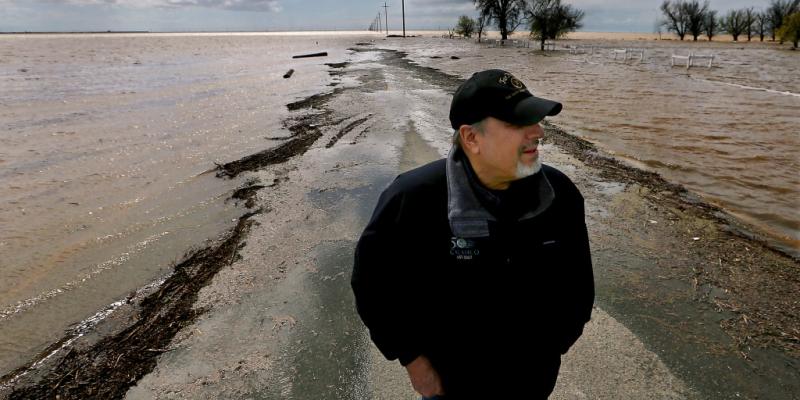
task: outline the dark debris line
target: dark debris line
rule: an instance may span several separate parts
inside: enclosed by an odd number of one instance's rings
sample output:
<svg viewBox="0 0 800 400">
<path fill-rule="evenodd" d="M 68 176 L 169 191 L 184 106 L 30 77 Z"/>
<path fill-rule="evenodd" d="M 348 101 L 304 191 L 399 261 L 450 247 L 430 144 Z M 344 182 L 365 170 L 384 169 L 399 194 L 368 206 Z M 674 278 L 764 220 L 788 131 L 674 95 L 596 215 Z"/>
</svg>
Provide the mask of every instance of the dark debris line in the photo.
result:
<svg viewBox="0 0 800 400">
<path fill-rule="evenodd" d="M 334 135 L 326 145 L 326 148 L 330 148 L 334 146 L 342 137 L 360 125 L 367 121 L 372 114 L 367 116 L 359 119 L 350 123 L 339 131 L 336 135 Z"/>
</svg>

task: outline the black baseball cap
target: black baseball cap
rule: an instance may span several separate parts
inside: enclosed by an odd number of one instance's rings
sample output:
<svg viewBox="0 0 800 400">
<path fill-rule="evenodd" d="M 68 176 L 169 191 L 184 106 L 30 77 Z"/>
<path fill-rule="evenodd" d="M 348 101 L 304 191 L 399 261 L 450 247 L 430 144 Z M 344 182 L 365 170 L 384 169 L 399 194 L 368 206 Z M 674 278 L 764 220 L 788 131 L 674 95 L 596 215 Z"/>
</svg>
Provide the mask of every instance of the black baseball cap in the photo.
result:
<svg viewBox="0 0 800 400">
<path fill-rule="evenodd" d="M 495 69 L 475 73 L 456 90 L 451 105 L 449 116 L 452 128 L 457 130 L 462 124 L 470 124 L 480 121 L 489 116 L 517 125 L 531 125 L 539 122 L 547 116 L 555 116 L 561 111 L 562 105 L 557 102 L 533 96 L 522 82 L 506 71 Z"/>
</svg>

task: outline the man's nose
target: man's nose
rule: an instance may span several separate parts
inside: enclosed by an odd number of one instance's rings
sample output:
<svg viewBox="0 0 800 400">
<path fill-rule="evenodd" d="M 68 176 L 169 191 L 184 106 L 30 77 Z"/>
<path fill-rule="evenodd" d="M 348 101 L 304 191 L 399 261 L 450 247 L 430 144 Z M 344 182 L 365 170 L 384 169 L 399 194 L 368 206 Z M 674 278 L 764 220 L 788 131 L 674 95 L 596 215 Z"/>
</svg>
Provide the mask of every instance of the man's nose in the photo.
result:
<svg viewBox="0 0 800 400">
<path fill-rule="evenodd" d="M 532 125 L 525 127 L 525 132 L 526 138 L 531 139 L 541 139 L 544 135 L 544 131 L 540 124 L 537 123 Z"/>
</svg>

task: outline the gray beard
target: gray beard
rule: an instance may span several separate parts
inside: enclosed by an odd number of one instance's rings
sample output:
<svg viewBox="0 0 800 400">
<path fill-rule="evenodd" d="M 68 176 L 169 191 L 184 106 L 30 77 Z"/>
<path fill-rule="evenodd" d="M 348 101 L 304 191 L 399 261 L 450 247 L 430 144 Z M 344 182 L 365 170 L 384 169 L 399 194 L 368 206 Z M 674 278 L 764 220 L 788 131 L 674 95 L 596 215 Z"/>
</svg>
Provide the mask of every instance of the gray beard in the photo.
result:
<svg viewBox="0 0 800 400">
<path fill-rule="evenodd" d="M 540 171 L 541 167 L 542 167 L 542 163 L 541 159 L 542 157 L 541 153 L 539 153 L 534 163 L 530 165 L 526 165 L 521 162 L 518 162 L 516 174 L 517 178 L 520 179 L 533 175 Z"/>
</svg>

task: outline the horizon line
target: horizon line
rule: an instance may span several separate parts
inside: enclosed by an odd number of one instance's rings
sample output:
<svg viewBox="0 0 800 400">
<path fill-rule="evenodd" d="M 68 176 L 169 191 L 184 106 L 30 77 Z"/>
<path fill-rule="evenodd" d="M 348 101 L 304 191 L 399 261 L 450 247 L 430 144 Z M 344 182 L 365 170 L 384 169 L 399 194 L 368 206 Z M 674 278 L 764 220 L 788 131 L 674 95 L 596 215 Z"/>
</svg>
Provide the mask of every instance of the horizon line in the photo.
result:
<svg viewBox="0 0 800 400">
<path fill-rule="evenodd" d="M 102 34 L 117 33 L 121 34 L 130 33 L 291 33 L 314 32 L 351 32 L 355 33 L 359 32 L 368 33 L 372 32 L 379 33 L 384 33 L 361 29 L 299 29 L 293 30 L 288 30 L 177 30 L 173 31 L 163 30 L 93 30 L 89 31 L 69 30 L 39 31 L 0 31 L 0 34 Z M 605 30 L 577 30 L 576 32 L 599 33 L 626 33 L 657 34 L 657 32 L 633 31 Z M 447 29 L 438 29 L 427 28 L 423 29 L 406 29 L 406 32 L 447 32 Z M 389 32 L 402 32 L 402 29 L 390 29 Z M 499 32 L 499 30 L 488 30 L 485 32 Z M 518 33 L 518 30 L 513 33 Z"/>
</svg>

